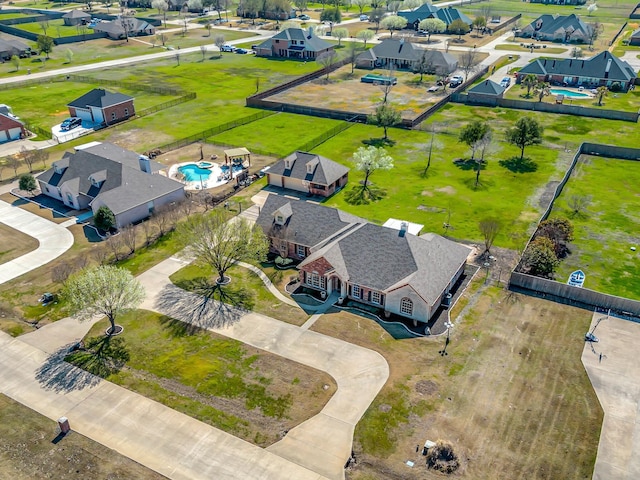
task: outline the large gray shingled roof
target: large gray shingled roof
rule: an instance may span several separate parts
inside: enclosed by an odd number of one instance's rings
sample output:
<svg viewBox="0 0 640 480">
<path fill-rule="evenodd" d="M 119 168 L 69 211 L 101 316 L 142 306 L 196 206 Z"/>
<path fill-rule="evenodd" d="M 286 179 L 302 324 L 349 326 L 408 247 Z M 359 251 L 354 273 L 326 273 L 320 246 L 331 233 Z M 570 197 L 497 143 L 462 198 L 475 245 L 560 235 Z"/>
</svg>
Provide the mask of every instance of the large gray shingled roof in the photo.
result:
<svg viewBox="0 0 640 480">
<path fill-rule="evenodd" d="M 352 229 L 334 242 L 329 243 L 309 256 L 299 265 L 302 267 L 320 258 L 325 258 L 333 267 L 343 280 L 366 287 L 385 292 L 407 285 L 411 286 L 425 301 L 432 305 L 436 302 L 450 281 L 452 272 L 456 272 L 465 261 L 470 251 L 467 247 L 432 233 L 419 237 L 375 224 L 368 223 L 358 228 Z"/>
<path fill-rule="evenodd" d="M 133 99 L 134 98 L 124 94 L 111 92 L 100 88 L 96 88 L 69 103 L 67 106 L 81 108 L 86 108 L 90 106 L 94 107 L 105 108 L 114 105 L 120 104 Z"/>
<path fill-rule="evenodd" d="M 282 159 L 270 167 L 268 173 L 294 178 L 325 185 L 329 185 L 333 183 L 349 172 L 349 168 L 342 165 L 327 158 L 314 154 L 300 151 L 296 151 L 284 159 Z M 312 161 L 313 172 L 309 174 L 307 166 Z M 287 163 L 291 164 L 291 168 L 286 168 Z"/>
<path fill-rule="evenodd" d="M 332 239 L 335 235 L 348 229 L 351 225 L 366 223 L 363 219 L 339 210 L 308 202 L 277 195 L 269 195 L 265 203 L 260 209 L 260 213 L 256 222 L 263 230 L 267 236 L 281 238 L 290 242 L 312 248 Z M 278 225 L 275 221 L 274 214 L 279 211 L 286 219 L 284 225 Z"/>
</svg>

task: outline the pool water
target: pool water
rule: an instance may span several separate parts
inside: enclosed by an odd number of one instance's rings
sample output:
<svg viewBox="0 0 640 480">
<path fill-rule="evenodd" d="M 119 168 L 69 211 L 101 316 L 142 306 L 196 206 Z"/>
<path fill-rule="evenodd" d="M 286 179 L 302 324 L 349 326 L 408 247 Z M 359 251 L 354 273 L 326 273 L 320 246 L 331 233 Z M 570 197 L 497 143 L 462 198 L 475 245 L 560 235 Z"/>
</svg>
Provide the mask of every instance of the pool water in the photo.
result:
<svg viewBox="0 0 640 480">
<path fill-rule="evenodd" d="M 580 98 L 586 98 L 590 97 L 590 95 L 583 93 L 568 90 L 562 89 L 551 89 L 550 91 L 552 95 L 564 95 L 565 97 Z"/>
<path fill-rule="evenodd" d="M 198 165 L 194 164 L 189 164 L 179 167 L 178 170 L 185 176 L 185 180 L 191 182 L 204 181 L 208 179 L 211 173 L 211 170 L 198 167 Z"/>
</svg>

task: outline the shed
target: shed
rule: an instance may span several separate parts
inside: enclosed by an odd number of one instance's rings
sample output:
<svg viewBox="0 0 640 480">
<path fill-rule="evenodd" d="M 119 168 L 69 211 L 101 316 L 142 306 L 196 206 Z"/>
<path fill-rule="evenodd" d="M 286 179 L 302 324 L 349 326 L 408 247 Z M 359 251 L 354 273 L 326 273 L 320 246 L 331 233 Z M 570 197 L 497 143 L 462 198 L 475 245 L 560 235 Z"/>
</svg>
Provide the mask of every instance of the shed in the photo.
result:
<svg viewBox="0 0 640 480">
<path fill-rule="evenodd" d="M 491 105 L 495 106 L 497 104 L 497 100 L 503 98 L 503 96 L 505 89 L 504 87 L 491 80 L 487 79 L 468 90 L 468 101 L 472 103 L 477 103 Z"/>
<path fill-rule="evenodd" d="M 230 149 L 224 151 L 225 159 L 225 164 L 239 164 L 244 166 L 245 162 L 246 162 L 248 166 L 251 166 L 250 159 L 251 154 L 249 150 L 243 147 Z"/>
<path fill-rule="evenodd" d="M 91 20 L 91 15 L 87 13 L 80 10 L 75 9 L 63 15 L 62 17 L 65 25 L 69 26 L 84 25 L 88 24 Z"/>
</svg>

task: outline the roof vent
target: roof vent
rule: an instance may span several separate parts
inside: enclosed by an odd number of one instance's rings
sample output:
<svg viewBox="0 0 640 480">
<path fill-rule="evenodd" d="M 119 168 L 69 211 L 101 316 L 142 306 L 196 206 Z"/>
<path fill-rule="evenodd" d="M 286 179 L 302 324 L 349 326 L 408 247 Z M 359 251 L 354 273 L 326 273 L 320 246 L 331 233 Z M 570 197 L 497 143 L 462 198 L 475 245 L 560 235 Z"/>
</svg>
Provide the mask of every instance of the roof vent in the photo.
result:
<svg viewBox="0 0 640 480">
<path fill-rule="evenodd" d="M 400 226 L 399 235 L 400 237 L 404 237 L 408 229 L 408 223 L 403 221 Z"/>
</svg>

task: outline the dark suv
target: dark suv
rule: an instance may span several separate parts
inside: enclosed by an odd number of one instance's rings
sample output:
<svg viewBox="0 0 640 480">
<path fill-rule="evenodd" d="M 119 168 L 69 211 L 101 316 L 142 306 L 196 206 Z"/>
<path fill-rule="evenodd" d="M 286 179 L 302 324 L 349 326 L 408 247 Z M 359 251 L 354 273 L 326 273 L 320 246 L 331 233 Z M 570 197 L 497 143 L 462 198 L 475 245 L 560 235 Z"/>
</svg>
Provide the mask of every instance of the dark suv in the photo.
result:
<svg viewBox="0 0 640 480">
<path fill-rule="evenodd" d="M 63 121 L 60 126 L 60 130 L 62 131 L 66 131 L 71 130 L 82 125 L 82 122 L 80 118 L 76 117 L 70 117 Z"/>
</svg>

